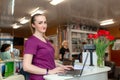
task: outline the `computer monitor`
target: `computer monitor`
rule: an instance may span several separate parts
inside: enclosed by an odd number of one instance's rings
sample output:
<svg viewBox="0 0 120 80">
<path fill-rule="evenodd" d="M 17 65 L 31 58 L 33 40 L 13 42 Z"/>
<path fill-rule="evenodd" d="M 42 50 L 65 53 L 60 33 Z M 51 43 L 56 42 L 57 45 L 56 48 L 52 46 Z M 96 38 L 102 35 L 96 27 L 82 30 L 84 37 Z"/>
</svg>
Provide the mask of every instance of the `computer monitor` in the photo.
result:
<svg viewBox="0 0 120 80">
<path fill-rule="evenodd" d="M 83 47 L 84 50 L 88 50 L 90 53 L 90 66 L 93 66 L 93 54 L 92 54 L 95 49 L 96 49 L 94 44 L 85 44 Z"/>
<path fill-rule="evenodd" d="M 85 44 L 83 47 L 84 50 L 95 50 L 96 49 L 94 44 Z"/>
</svg>

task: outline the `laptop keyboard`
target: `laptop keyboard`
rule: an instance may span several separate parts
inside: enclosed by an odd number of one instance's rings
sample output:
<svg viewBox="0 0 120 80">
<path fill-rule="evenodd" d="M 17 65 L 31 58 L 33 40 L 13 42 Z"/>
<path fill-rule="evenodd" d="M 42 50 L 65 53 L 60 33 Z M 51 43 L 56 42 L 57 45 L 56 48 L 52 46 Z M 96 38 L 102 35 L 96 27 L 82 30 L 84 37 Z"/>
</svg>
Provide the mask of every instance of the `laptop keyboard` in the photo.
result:
<svg viewBox="0 0 120 80">
<path fill-rule="evenodd" d="M 57 74 L 60 76 L 75 76 L 73 77 L 77 76 L 81 76 L 80 75 L 81 70 L 70 70 L 68 71 L 64 72 L 66 73 L 61 73 Z"/>
</svg>

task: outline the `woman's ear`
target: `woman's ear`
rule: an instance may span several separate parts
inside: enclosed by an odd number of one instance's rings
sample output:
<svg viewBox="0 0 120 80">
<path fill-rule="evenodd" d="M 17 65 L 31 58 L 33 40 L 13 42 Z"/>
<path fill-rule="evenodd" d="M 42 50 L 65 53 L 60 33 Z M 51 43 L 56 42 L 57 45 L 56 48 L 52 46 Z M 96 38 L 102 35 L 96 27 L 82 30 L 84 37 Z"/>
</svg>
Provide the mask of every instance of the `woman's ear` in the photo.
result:
<svg viewBox="0 0 120 80">
<path fill-rule="evenodd" d="M 35 25 L 33 23 L 32 26 L 33 27 L 35 28 Z"/>
</svg>

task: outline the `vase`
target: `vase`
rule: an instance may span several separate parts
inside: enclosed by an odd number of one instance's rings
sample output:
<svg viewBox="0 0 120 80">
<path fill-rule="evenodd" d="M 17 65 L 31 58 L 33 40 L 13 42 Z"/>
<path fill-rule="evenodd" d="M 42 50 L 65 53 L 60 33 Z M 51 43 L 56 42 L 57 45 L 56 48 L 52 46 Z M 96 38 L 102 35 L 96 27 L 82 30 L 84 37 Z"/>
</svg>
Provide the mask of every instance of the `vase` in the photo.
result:
<svg viewBox="0 0 120 80">
<path fill-rule="evenodd" d="M 98 57 L 97 60 L 97 66 L 101 68 L 105 67 L 104 66 L 104 58 L 102 57 Z"/>
</svg>

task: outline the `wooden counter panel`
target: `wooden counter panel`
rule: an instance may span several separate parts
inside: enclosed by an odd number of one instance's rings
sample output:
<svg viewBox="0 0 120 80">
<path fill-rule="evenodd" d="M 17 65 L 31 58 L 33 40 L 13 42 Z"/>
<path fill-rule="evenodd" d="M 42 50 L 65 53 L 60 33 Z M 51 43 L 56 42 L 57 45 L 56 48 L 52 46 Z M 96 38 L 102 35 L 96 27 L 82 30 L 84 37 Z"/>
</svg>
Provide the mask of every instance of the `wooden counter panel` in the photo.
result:
<svg viewBox="0 0 120 80">
<path fill-rule="evenodd" d="M 112 50 L 111 53 L 111 61 L 114 61 L 116 64 L 116 66 L 120 66 L 120 50 Z"/>
</svg>

